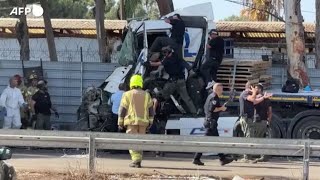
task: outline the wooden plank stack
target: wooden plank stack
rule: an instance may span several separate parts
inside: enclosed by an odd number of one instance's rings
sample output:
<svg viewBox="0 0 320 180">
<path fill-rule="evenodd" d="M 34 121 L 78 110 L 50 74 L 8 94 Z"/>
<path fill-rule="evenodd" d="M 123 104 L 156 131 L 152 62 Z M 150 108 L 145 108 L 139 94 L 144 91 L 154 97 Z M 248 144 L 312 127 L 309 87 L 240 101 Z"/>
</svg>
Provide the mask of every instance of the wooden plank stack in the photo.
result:
<svg viewBox="0 0 320 180">
<path fill-rule="evenodd" d="M 261 83 L 263 84 L 265 89 L 267 89 L 271 87 L 272 76 L 267 75 L 267 69 L 271 67 L 271 62 L 267 61 L 257 60 L 238 60 L 237 66 L 236 69 L 235 82 L 234 87 L 236 91 L 243 91 L 245 88 L 245 84 L 249 81 L 253 84 Z M 227 91 L 232 87 L 233 72 L 234 64 L 237 60 L 231 59 L 227 59 L 222 61 L 222 63 L 218 71 L 217 77 L 217 81 L 223 84 L 224 86 L 224 90 Z"/>
</svg>

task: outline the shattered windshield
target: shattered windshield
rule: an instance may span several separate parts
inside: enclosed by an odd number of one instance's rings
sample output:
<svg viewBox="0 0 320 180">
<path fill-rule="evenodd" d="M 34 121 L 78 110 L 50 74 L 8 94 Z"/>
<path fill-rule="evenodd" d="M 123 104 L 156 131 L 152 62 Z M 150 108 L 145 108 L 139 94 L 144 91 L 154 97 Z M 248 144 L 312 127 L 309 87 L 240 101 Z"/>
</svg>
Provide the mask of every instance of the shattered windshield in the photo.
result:
<svg viewBox="0 0 320 180">
<path fill-rule="evenodd" d="M 122 47 L 119 54 L 119 58 L 118 63 L 122 66 L 127 66 L 134 63 L 135 52 L 134 45 L 134 36 L 132 31 L 130 30 L 129 30 L 122 45 Z"/>
</svg>

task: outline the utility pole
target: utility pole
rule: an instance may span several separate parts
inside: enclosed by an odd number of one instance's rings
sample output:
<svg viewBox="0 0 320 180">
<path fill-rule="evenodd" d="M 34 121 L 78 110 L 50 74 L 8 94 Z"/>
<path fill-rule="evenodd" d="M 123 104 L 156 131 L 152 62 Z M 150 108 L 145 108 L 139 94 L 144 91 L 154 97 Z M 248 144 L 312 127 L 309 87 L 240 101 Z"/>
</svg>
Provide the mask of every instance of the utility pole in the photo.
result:
<svg viewBox="0 0 320 180">
<path fill-rule="evenodd" d="M 106 62 L 110 60 L 107 54 L 106 49 L 106 33 L 104 25 L 104 17 L 105 1 L 103 0 L 95 0 L 96 6 L 95 5 L 96 11 L 95 10 L 96 25 L 97 37 L 99 48 L 100 62 Z"/>
<path fill-rule="evenodd" d="M 304 62 L 305 48 L 304 28 L 303 23 L 303 17 L 301 13 L 301 9 L 300 0 L 284 0 L 285 16 L 286 41 L 287 46 L 288 68 L 288 77 L 292 76 L 291 77 L 299 81 L 302 88 L 309 85 L 309 80 L 305 64 Z"/>
<path fill-rule="evenodd" d="M 125 20 L 126 19 L 125 8 L 125 0 L 120 0 L 120 18 L 121 20 Z"/>
</svg>

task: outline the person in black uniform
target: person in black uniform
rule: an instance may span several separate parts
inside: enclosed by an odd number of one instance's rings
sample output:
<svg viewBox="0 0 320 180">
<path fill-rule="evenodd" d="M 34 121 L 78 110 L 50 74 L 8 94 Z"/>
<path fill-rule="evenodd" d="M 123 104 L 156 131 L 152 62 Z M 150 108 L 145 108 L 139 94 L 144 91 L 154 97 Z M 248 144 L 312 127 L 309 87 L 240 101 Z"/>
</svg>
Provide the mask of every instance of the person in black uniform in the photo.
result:
<svg viewBox="0 0 320 180">
<path fill-rule="evenodd" d="M 205 136 L 219 136 L 218 129 L 218 121 L 220 112 L 224 112 L 227 108 L 223 105 L 220 104 L 220 101 L 219 96 L 221 96 L 223 92 L 223 85 L 220 83 L 215 83 L 213 87 L 213 93 L 210 94 L 206 100 L 204 107 L 205 113 L 206 114 L 204 124 L 205 130 L 206 128 Z M 230 163 L 234 160 L 225 156 L 227 155 L 221 154 L 218 154 L 220 161 L 220 163 L 222 166 Z M 202 153 L 196 153 L 195 158 L 194 156 L 193 164 L 198 165 L 204 165 L 204 164 L 200 159 L 202 155 Z"/>
<path fill-rule="evenodd" d="M 195 106 L 187 91 L 184 72 L 185 68 L 185 65 L 183 61 L 175 56 L 174 51 L 169 45 L 168 47 L 166 47 L 162 48 L 162 53 L 164 57 L 165 58 L 161 61 L 157 62 L 150 62 L 150 65 L 154 67 L 158 67 L 162 65 L 163 66 L 165 71 L 169 74 L 169 79 L 168 81 L 161 92 L 162 96 L 165 100 L 167 100 L 171 97 L 169 96 L 172 95 L 176 92 L 180 95 L 181 98 L 187 106 L 191 114 L 197 114 L 197 111 Z"/>
<path fill-rule="evenodd" d="M 213 80 L 213 81 L 217 81 L 217 72 L 223 59 L 224 49 L 224 41 L 222 38 L 218 36 L 218 32 L 214 29 L 209 32 L 210 39 L 207 45 L 207 51 L 206 58 L 205 60 L 201 66 L 200 71 L 203 77 L 206 84 L 206 85 Z"/>
<path fill-rule="evenodd" d="M 179 57 L 179 58 L 183 58 L 182 49 L 183 49 L 183 45 L 185 30 L 185 24 L 183 20 L 182 20 L 180 15 L 178 14 L 174 14 L 172 18 L 167 18 L 166 17 L 165 22 L 170 24 L 172 25 L 171 34 L 171 39 L 173 39 L 177 44 L 178 45 L 177 50 L 178 51 L 177 54 Z"/>
</svg>

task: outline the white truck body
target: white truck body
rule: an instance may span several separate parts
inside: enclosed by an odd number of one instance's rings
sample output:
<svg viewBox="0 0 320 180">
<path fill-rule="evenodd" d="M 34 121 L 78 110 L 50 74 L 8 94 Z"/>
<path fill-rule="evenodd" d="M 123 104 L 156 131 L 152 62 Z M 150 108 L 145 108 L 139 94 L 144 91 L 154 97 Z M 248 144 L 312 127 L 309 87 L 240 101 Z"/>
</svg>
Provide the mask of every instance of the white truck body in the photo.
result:
<svg viewBox="0 0 320 180">
<path fill-rule="evenodd" d="M 204 135 L 204 130 L 203 125 L 204 117 L 193 118 L 189 118 L 183 117 L 184 118 L 169 119 L 166 127 L 167 131 L 172 130 L 178 130 L 180 135 Z M 201 43 L 202 43 L 203 29 L 199 28 L 194 28 L 186 27 L 186 32 L 184 44 L 185 49 L 184 53 L 184 57 L 186 61 L 190 62 L 194 62 L 199 50 Z M 178 12 L 181 16 L 196 16 L 205 17 L 207 22 L 207 30 L 206 34 L 211 29 L 215 29 L 214 17 L 211 3 L 206 3 L 197 5 L 178 10 L 167 15 L 166 17 L 170 16 Z M 170 24 L 164 22 L 164 20 L 149 20 L 147 21 L 133 21 L 128 24 L 131 30 L 141 34 L 144 33 L 170 32 L 171 26 Z M 125 67 L 120 67 L 115 70 L 104 82 L 108 83 L 104 90 L 113 94 L 117 89 L 119 83 L 123 82 L 126 76 L 129 72 L 132 66 Z M 218 128 L 220 136 L 233 137 L 233 129 L 234 125 L 238 118 L 239 117 L 220 117 L 219 119 Z M 142 58 L 144 57 L 143 53 L 146 53 L 145 49 L 143 49 L 138 59 Z M 137 64 L 136 71 L 137 71 L 142 67 Z M 152 45 L 146 45 L 145 47 L 149 47 Z"/>
</svg>

